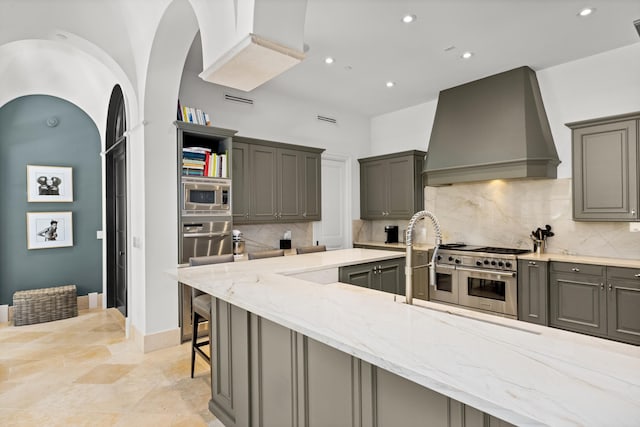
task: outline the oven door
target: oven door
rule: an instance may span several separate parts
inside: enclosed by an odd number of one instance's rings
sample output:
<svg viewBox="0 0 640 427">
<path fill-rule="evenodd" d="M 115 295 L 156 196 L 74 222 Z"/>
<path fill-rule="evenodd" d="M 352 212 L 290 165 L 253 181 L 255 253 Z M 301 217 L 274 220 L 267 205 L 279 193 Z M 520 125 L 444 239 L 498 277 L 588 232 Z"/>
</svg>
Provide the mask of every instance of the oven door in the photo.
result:
<svg viewBox="0 0 640 427">
<path fill-rule="evenodd" d="M 430 289 L 429 299 L 448 303 L 457 304 L 459 299 L 458 292 L 458 273 L 455 266 L 445 265 L 436 265 L 436 279 L 435 283 L 431 283 L 432 288 Z"/>
<path fill-rule="evenodd" d="M 192 217 L 187 220 L 183 220 L 182 227 L 181 252 L 181 263 L 188 263 L 190 257 L 230 254 L 232 253 L 232 240 L 231 231 L 232 223 L 231 219 L 225 220 L 209 217 Z"/>
<path fill-rule="evenodd" d="M 462 267 L 458 267 L 459 277 L 459 301 L 460 305 L 482 310 L 493 312 L 513 317 L 517 317 L 517 281 L 515 272 L 489 271 Z"/>
</svg>

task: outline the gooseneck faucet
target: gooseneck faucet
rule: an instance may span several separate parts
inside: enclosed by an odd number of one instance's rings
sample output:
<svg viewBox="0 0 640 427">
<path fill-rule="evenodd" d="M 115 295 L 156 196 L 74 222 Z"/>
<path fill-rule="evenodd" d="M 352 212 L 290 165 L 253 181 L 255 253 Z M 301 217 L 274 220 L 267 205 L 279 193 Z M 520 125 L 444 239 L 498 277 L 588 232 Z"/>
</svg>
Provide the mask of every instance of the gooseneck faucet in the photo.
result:
<svg viewBox="0 0 640 427">
<path fill-rule="evenodd" d="M 415 225 L 418 221 L 428 217 L 431 220 L 435 234 L 435 246 L 429 267 L 429 280 L 432 285 L 436 281 L 435 260 L 439 246 L 442 244 L 442 238 L 439 221 L 433 213 L 425 210 L 417 212 L 410 220 L 406 232 L 406 266 L 405 271 L 406 279 L 406 283 L 405 287 L 406 291 L 406 303 L 411 305 L 413 300 L 412 277 L 412 247 L 413 233 Z"/>
</svg>

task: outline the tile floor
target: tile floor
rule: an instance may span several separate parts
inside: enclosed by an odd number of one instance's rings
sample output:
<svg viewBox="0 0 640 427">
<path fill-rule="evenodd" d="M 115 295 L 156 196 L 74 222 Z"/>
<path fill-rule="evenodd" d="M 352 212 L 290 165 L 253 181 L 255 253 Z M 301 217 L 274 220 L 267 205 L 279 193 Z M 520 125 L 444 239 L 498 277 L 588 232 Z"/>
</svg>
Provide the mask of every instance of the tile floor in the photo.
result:
<svg viewBox="0 0 640 427">
<path fill-rule="evenodd" d="M 200 361 L 196 366 L 196 378 L 190 379 L 190 343 L 146 354 L 141 353 L 132 341 L 125 339 L 124 319 L 116 309 L 81 310 L 79 317 L 40 324 L 16 327 L 9 323 L 0 323 L 0 426 L 214 426 L 221 425 L 209 411 L 210 383 L 207 364 Z"/>
</svg>

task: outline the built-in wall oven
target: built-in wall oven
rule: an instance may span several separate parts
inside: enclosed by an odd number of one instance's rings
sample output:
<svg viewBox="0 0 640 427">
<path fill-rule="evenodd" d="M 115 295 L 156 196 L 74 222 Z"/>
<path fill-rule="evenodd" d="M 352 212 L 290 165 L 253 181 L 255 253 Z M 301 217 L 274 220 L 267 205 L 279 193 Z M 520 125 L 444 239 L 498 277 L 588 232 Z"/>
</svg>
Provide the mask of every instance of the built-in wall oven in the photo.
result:
<svg viewBox="0 0 640 427">
<path fill-rule="evenodd" d="M 181 263 L 188 263 L 190 257 L 230 254 L 232 253 L 232 218 L 229 216 L 190 216 L 181 218 L 181 241 L 180 243 Z"/>
<path fill-rule="evenodd" d="M 434 300 L 498 314 L 509 317 L 517 318 L 517 255 L 530 252 L 524 249 L 501 248 L 452 244 L 454 245 L 440 245 L 436 261 L 436 280 L 431 285 L 430 299 Z"/>
</svg>

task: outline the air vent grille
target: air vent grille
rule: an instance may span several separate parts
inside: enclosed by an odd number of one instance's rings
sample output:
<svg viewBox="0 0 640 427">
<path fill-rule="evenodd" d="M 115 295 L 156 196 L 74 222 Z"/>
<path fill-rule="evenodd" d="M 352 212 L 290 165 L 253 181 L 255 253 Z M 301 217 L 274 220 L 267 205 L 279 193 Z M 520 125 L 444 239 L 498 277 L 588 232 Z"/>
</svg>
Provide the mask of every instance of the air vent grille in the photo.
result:
<svg viewBox="0 0 640 427">
<path fill-rule="evenodd" d="M 336 124 L 337 124 L 337 120 L 334 118 L 329 117 L 320 115 L 317 115 L 317 120 L 329 123 Z"/>
<path fill-rule="evenodd" d="M 227 101 L 240 103 L 252 105 L 255 103 L 252 99 L 246 98 L 241 97 L 228 94 L 224 94 L 224 99 Z"/>
</svg>

